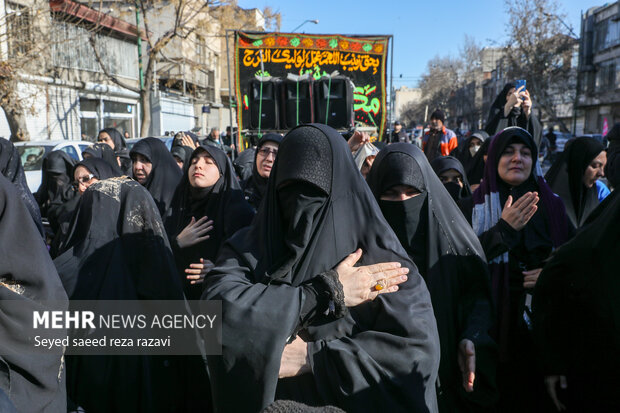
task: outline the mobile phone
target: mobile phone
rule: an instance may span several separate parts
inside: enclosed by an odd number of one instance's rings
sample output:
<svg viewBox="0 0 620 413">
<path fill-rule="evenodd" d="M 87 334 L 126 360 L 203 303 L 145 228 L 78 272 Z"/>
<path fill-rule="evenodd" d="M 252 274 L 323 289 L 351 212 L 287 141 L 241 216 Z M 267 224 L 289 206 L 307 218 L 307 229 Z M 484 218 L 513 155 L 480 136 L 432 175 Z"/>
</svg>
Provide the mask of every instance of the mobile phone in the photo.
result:
<svg viewBox="0 0 620 413">
<path fill-rule="evenodd" d="M 516 80 L 515 84 L 515 88 L 517 91 L 521 88 L 523 89 L 520 91 L 525 91 L 526 89 L 526 80 L 520 79 L 522 80 Z"/>
</svg>

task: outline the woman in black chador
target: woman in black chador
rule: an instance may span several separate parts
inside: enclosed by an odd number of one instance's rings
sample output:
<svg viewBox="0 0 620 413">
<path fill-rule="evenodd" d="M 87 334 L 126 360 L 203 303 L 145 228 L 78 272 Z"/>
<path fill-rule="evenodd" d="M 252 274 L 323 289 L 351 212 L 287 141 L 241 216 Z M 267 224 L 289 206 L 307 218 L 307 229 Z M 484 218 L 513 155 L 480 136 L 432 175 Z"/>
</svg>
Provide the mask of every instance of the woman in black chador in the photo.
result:
<svg viewBox="0 0 620 413">
<path fill-rule="evenodd" d="M 367 181 L 385 218 L 395 232 L 403 246 L 420 271 L 430 291 L 441 343 L 441 357 L 438 399 L 440 412 L 486 412 L 496 400 L 495 379 L 496 348 L 488 333 L 492 324 L 492 313 L 488 271 L 485 255 L 476 235 L 430 166 L 423 152 L 415 146 L 404 143 L 395 143 L 380 151 L 367 177 Z"/>
<path fill-rule="evenodd" d="M 67 298 L 39 231 L 14 184 L 0 174 L 0 263 L 0 356 L 0 390 L 6 394 L 18 412 L 66 412 L 65 373 L 62 350 L 48 352 L 44 354 L 34 354 L 32 337 L 24 337 L 27 326 L 32 327 L 32 310 L 45 310 L 46 302 L 54 302 L 57 310 L 66 309 Z M 11 411 L 6 398 L 0 406 L 5 411 Z"/>
<path fill-rule="evenodd" d="M 82 153 L 84 159 L 93 158 L 98 158 L 103 160 L 107 162 L 115 171 L 116 176 L 120 176 L 124 174 L 120 167 L 119 163 L 113 149 L 108 145 L 104 143 L 96 143 L 86 148 Z"/>
<path fill-rule="evenodd" d="M 41 235 L 44 236 L 44 231 L 42 223 L 41 215 L 38 204 L 28 186 L 24 170 L 18 150 L 10 141 L 0 138 L 0 173 L 15 185 L 18 190 L 20 196 L 31 216 Z"/>
<path fill-rule="evenodd" d="M 130 153 L 133 165 L 133 178 L 148 189 L 155 202 L 163 220 L 166 221 L 172 212 L 170 206 L 176 189 L 183 175 L 173 156 L 168 150 L 166 146 L 163 142 L 156 138 L 149 137 L 140 140 L 133 147 Z"/>
<path fill-rule="evenodd" d="M 466 218 L 471 219 L 474 231 L 478 235 L 488 261 L 491 277 L 491 289 L 496 309 L 496 328 L 493 336 L 498 341 L 500 355 L 497 380 L 500 395 L 499 412 L 530 412 L 545 411 L 545 403 L 550 403 L 545 394 L 542 383 L 542 375 L 538 367 L 531 334 L 531 295 L 545 261 L 554 249 L 566 242 L 572 231 L 561 199 L 554 194 L 545 181 L 537 164 L 537 148 L 531 136 L 524 128 L 509 127 L 493 138 L 489 148 L 483 181 L 472 197 L 461 202 Z"/>
<path fill-rule="evenodd" d="M 462 163 L 465 173 L 470 185 L 474 186 L 474 191 L 481 181 L 484 167 L 484 161 L 483 156 L 478 156 L 478 154 L 484 144 L 489 138 L 489 135 L 486 131 L 480 130 L 475 132 L 465 140 L 455 149 L 449 154 L 455 157 Z"/>
<path fill-rule="evenodd" d="M 159 212 L 147 190 L 138 183 L 126 177 L 120 177 L 94 182 L 83 194 L 71 224 L 68 240 L 54 261 L 69 297 L 73 300 L 183 300 L 183 294 L 173 257 Z M 186 412 L 191 403 L 202 403 L 203 410 L 209 406 L 206 373 L 203 367 L 202 382 L 187 382 L 187 368 L 192 366 L 200 371 L 200 359 L 195 365 L 186 364 L 186 358 L 157 356 L 67 356 L 67 389 L 69 399 L 89 412 Z M 199 393 L 194 386 L 203 386 Z"/>
<path fill-rule="evenodd" d="M 42 179 L 40 187 L 34 195 L 39 205 L 42 216 L 47 217 L 54 232 L 58 229 L 58 225 L 57 221 L 59 208 L 66 202 L 71 200 L 78 195 L 72 184 L 72 179 L 73 169 L 76 162 L 65 152 L 58 150 L 47 154 L 43 160 L 42 167 Z"/>
<path fill-rule="evenodd" d="M 457 202 L 461 199 L 471 196 L 472 191 L 463 167 L 460 161 L 454 157 L 450 156 L 436 157 L 430 164 L 433 170 L 452 198 Z"/>
<path fill-rule="evenodd" d="M 254 152 L 254 162 L 252 166 L 252 175 L 241 183 L 244 191 L 246 199 L 255 210 L 257 210 L 261 201 L 265 194 L 270 173 L 277 156 L 278 147 L 283 138 L 280 134 L 270 133 L 261 137 Z"/>
<path fill-rule="evenodd" d="M 295 127 L 283 140 L 267 186 L 265 197 L 251 226 L 238 232 L 224 244 L 214 268 L 206 279 L 205 299 L 222 300 L 223 328 L 223 355 L 208 359 L 216 407 L 223 412 L 258 412 L 277 399 L 298 401 L 313 406 L 335 405 L 347 411 L 436 412 L 435 385 L 439 360 L 439 344 L 429 293 L 416 268 L 381 215 L 378 205 L 355 165 L 346 141 L 331 127 L 313 124 Z M 360 267 L 352 266 L 359 260 Z"/>
<path fill-rule="evenodd" d="M 507 83 L 496 98 L 491 107 L 485 129 L 490 136 L 494 136 L 506 128 L 512 126 L 517 126 L 527 130 L 532 136 L 537 148 L 540 144 L 542 137 L 542 128 L 539 121 L 532 110 L 532 103 L 528 90 L 522 90 L 518 91 L 513 83 Z"/>
<path fill-rule="evenodd" d="M 171 241 L 179 272 L 183 277 L 184 291 L 188 299 L 199 299 L 202 292 L 202 282 L 205 275 L 212 267 L 222 244 L 238 230 L 250 224 L 254 214 L 244 197 L 230 161 L 224 152 L 212 146 L 203 145 L 193 151 L 181 182 L 175 194 L 172 204 L 172 215 L 166 224 L 166 229 Z"/>
<path fill-rule="evenodd" d="M 558 408 L 565 404 L 569 412 L 597 412 L 608 413 L 620 411 L 620 295 L 620 281 L 618 265 L 620 254 L 620 194 L 617 189 L 600 204 L 574 238 L 556 251 L 544 268 L 536 286 L 533 303 L 534 331 L 541 354 L 547 389 Z M 561 386 L 566 389 L 564 398 L 558 397 Z"/>
<path fill-rule="evenodd" d="M 578 228 L 582 226 L 590 214 L 599 204 L 598 195 L 596 185 L 596 180 L 603 176 L 607 159 L 604 146 L 594 139 L 587 137 L 580 137 L 568 142 L 563 152 L 547 173 L 545 177 L 551 188 L 563 201 L 569 218 L 574 227 Z"/>
</svg>

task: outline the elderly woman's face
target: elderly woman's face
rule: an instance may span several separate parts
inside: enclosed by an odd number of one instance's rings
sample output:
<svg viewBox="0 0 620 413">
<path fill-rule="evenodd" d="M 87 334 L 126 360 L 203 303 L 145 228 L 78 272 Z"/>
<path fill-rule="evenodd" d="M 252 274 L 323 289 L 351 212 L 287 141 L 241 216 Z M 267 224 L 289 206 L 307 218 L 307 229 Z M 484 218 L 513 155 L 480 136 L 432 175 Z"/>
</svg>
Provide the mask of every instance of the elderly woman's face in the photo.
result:
<svg viewBox="0 0 620 413">
<path fill-rule="evenodd" d="M 512 143 L 507 145 L 500 157 L 498 164 L 498 173 L 500 178 L 510 186 L 518 186 L 527 180 L 531 173 L 533 162 L 531 149 L 523 143 Z"/>
<path fill-rule="evenodd" d="M 604 176 L 604 170 L 607 160 L 606 152 L 602 151 L 597 157 L 592 160 L 586 169 L 583 177 L 583 181 L 584 185 L 588 188 L 592 187 L 598 179 Z"/>
</svg>

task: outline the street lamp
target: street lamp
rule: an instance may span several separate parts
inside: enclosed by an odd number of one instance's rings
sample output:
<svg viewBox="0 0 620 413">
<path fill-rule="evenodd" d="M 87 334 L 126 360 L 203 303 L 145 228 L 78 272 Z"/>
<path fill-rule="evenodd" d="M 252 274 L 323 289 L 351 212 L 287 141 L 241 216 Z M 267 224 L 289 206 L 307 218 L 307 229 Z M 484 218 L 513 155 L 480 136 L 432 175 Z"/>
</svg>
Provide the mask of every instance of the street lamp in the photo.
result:
<svg viewBox="0 0 620 413">
<path fill-rule="evenodd" d="M 301 24 L 291 31 L 291 33 L 293 33 L 303 26 L 305 24 L 309 22 L 316 24 L 320 23 L 319 22 L 318 18 L 313 20 L 306 20 L 303 22 Z"/>
</svg>

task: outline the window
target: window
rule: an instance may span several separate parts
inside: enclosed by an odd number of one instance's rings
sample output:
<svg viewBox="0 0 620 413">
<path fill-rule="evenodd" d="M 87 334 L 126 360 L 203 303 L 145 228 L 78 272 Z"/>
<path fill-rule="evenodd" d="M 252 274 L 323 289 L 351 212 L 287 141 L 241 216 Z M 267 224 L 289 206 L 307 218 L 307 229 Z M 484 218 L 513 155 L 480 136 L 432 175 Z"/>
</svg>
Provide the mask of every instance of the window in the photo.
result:
<svg viewBox="0 0 620 413">
<path fill-rule="evenodd" d="M 615 89 L 616 85 L 616 63 L 615 58 L 614 60 L 608 61 L 601 63 L 597 69 L 596 76 L 596 81 L 595 86 L 597 91 L 603 92 Z"/>
<path fill-rule="evenodd" d="M 75 148 L 74 147 L 69 145 L 70 146 L 66 146 L 60 149 L 61 150 L 66 153 L 72 158 L 76 160 L 79 160 L 79 157 L 77 152 Z"/>
<path fill-rule="evenodd" d="M 31 51 L 34 43 L 34 39 L 31 15 L 31 10 L 24 6 L 13 3 L 7 3 L 7 17 L 6 15 L 9 56 L 14 57 L 24 55 Z"/>
</svg>

